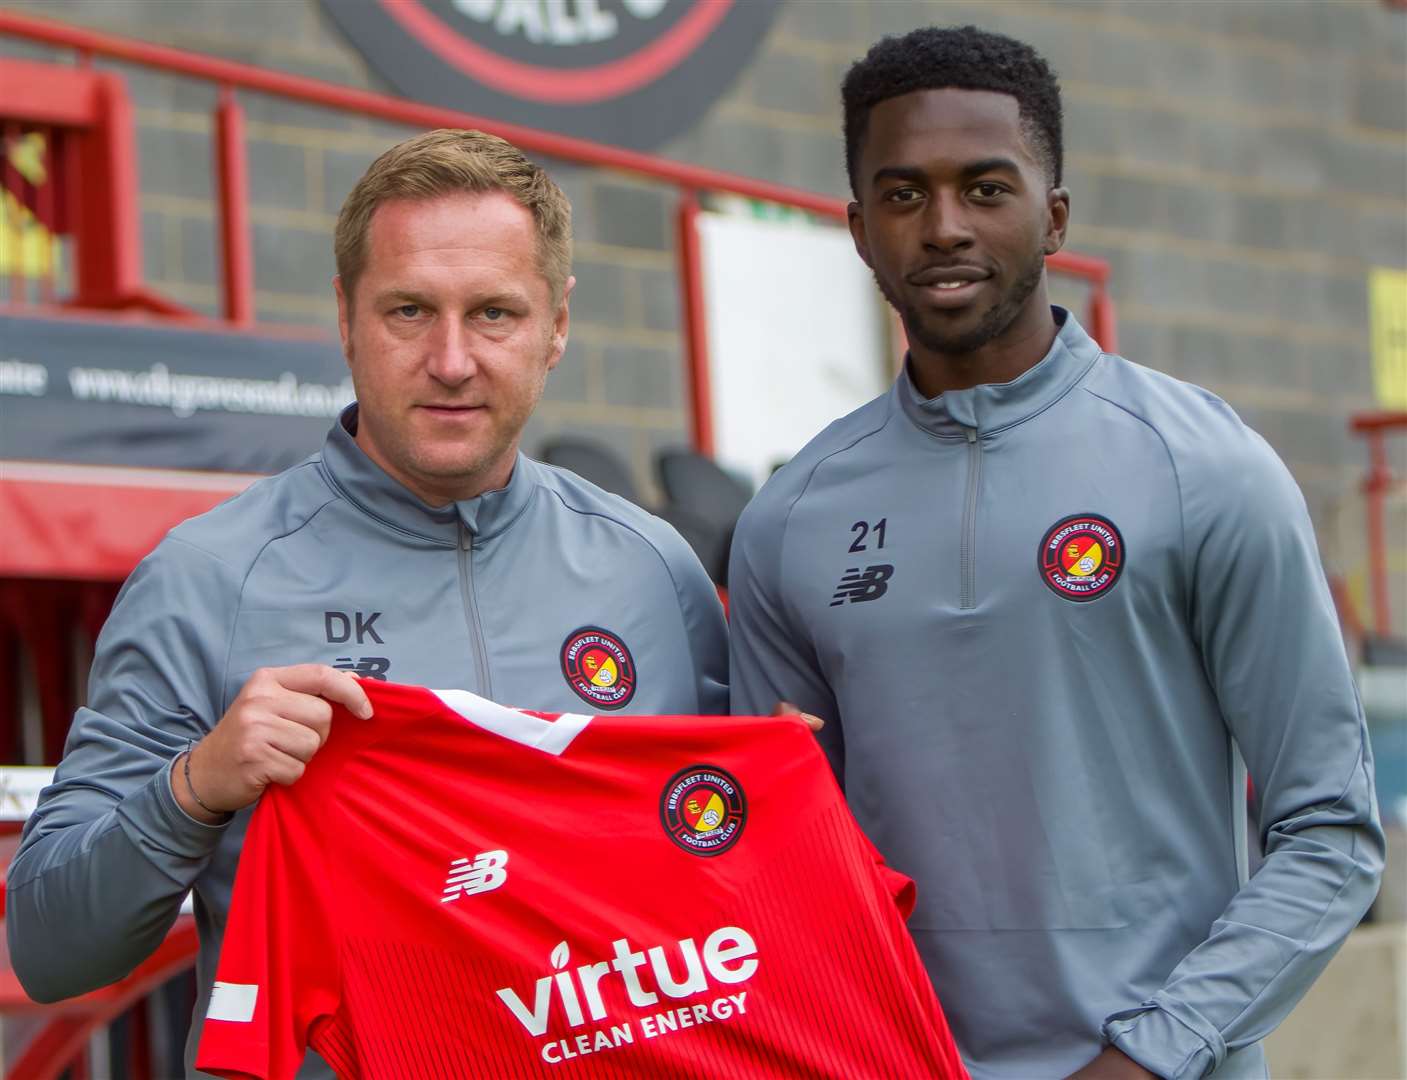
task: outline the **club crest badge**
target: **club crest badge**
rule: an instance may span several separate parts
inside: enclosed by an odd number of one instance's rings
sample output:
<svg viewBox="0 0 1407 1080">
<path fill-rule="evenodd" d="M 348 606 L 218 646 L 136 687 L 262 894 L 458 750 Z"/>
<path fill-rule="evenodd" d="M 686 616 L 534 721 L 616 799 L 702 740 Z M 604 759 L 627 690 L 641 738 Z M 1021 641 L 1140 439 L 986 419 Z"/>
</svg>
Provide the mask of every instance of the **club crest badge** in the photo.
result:
<svg viewBox="0 0 1407 1080">
<path fill-rule="evenodd" d="M 661 796 L 659 817 L 667 835 L 681 849 L 701 857 L 713 857 L 725 852 L 737 843 L 746 820 L 746 799 L 734 776 L 715 766 L 700 764 L 681 770 L 670 779 Z"/>
<path fill-rule="evenodd" d="M 1063 519 L 1046 532 L 1037 554 L 1038 569 L 1045 584 L 1060 596 L 1075 602 L 1087 602 L 1098 598 L 1110 590 L 1121 577 L 1126 558 L 1122 536 L 1114 523 L 1107 518 L 1092 514 L 1078 514 Z"/>
<path fill-rule="evenodd" d="M 469 111 L 504 121 L 643 150 L 688 130 L 744 71 L 784 6 L 780 0 L 321 0 L 322 9 L 375 72 L 405 98 Z"/>
<path fill-rule="evenodd" d="M 563 675 L 571 689 L 587 703 L 606 710 L 617 710 L 625 707 L 633 697 L 637 686 L 636 667 L 630 651 L 618 636 L 598 627 L 588 626 L 577 629 L 568 635 L 561 648 L 560 661 Z"/>
</svg>

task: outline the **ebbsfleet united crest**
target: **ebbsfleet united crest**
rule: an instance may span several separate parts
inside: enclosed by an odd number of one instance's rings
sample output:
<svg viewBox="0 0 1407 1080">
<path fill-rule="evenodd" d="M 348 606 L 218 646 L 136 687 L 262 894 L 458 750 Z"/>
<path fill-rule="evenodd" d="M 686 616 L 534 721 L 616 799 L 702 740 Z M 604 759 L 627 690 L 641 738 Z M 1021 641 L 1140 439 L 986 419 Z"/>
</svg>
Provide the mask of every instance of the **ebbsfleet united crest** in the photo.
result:
<svg viewBox="0 0 1407 1080">
<path fill-rule="evenodd" d="M 737 843 L 746 820 L 746 800 L 741 787 L 731 774 L 713 765 L 698 764 L 679 771 L 667 783 L 661 796 L 660 818 L 666 833 L 677 846 L 694 855 L 710 857 L 722 854 Z"/>
<path fill-rule="evenodd" d="M 620 636 L 600 627 L 585 626 L 571 632 L 563 642 L 560 658 L 562 672 L 570 688 L 587 703 L 608 710 L 622 709 L 633 698 L 637 684 L 637 674 L 632 654 Z"/>
<path fill-rule="evenodd" d="M 322 0 L 323 8 L 375 71 L 406 97 L 508 122 L 646 150 L 688 129 L 734 81 L 761 44 L 780 7 L 780 0 Z"/>
<path fill-rule="evenodd" d="M 1123 539 L 1118 529 L 1110 519 L 1097 514 L 1077 514 L 1062 519 L 1046 531 L 1037 554 L 1038 568 L 1043 581 L 1058 595 L 1075 602 L 1091 601 L 1107 593 L 1121 577 L 1126 557 Z"/>
</svg>

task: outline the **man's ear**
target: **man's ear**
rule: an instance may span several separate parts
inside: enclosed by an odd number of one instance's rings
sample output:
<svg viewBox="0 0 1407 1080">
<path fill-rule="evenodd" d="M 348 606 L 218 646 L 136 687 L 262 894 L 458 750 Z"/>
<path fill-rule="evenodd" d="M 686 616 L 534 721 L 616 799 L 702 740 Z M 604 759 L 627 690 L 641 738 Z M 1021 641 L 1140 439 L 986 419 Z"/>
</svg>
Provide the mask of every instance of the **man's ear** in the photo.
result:
<svg viewBox="0 0 1407 1080">
<path fill-rule="evenodd" d="M 857 253 L 867 266 L 873 268 L 869 253 L 861 203 L 853 201 L 847 204 L 847 223 Z"/>
<path fill-rule="evenodd" d="M 1069 209 L 1070 203 L 1068 189 L 1060 187 L 1050 189 L 1047 195 L 1047 226 L 1043 249 L 1047 256 L 1055 254 L 1064 246 L 1069 222 Z"/>
<path fill-rule="evenodd" d="M 569 297 L 576 283 L 575 276 L 569 276 L 566 282 L 553 320 L 552 341 L 547 364 L 549 370 L 555 367 L 561 359 L 567 344 L 570 318 L 569 313 Z"/>
<path fill-rule="evenodd" d="M 332 282 L 338 310 L 338 326 L 344 357 L 350 364 L 352 351 L 350 333 L 350 324 L 351 318 L 350 301 L 344 289 L 340 275 L 335 275 Z"/>
</svg>

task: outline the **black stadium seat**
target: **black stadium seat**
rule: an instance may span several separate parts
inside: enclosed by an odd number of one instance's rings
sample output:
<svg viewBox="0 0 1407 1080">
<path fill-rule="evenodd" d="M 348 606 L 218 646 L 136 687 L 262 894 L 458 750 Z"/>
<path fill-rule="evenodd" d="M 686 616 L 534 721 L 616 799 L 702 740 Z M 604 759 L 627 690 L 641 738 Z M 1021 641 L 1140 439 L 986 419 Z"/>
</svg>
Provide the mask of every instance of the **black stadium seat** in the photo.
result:
<svg viewBox="0 0 1407 1080">
<path fill-rule="evenodd" d="M 656 511 L 657 515 L 674 527 L 695 552 L 711 580 L 717 585 L 726 585 L 727 566 L 732 533 L 731 525 L 726 531 L 720 529 L 716 523 L 703 519 L 673 504 L 666 504 Z"/>
<path fill-rule="evenodd" d="M 691 544 L 714 582 L 726 586 L 729 550 L 736 521 L 753 493 L 748 485 L 724 470 L 713 460 L 688 449 L 663 450 L 655 457 L 658 477 L 668 503 L 659 513 L 677 527 Z"/>
<path fill-rule="evenodd" d="M 682 448 L 660 451 L 656 458 L 656 465 L 662 490 L 670 503 L 706 521 L 730 531 L 753 492 L 746 483 L 727 472 L 714 461 L 692 450 Z"/>
<path fill-rule="evenodd" d="M 714 583 L 725 586 L 730 543 L 736 521 L 751 495 L 748 485 L 723 470 L 710 459 L 686 449 L 666 450 L 657 454 L 656 467 L 665 498 L 663 505 L 649 506 L 642 497 L 624 460 L 608 446 L 583 436 L 563 435 L 548 439 L 539 447 L 539 456 L 545 463 L 568 469 L 605 490 L 645 507 L 673 526 L 690 545 Z"/>
<path fill-rule="evenodd" d="M 638 505 L 643 505 L 643 501 L 626 464 L 610 448 L 592 440 L 575 436 L 562 436 L 549 439 L 541 446 L 540 457 L 548 464 L 568 469 L 604 490 L 622 497 Z"/>
</svg>

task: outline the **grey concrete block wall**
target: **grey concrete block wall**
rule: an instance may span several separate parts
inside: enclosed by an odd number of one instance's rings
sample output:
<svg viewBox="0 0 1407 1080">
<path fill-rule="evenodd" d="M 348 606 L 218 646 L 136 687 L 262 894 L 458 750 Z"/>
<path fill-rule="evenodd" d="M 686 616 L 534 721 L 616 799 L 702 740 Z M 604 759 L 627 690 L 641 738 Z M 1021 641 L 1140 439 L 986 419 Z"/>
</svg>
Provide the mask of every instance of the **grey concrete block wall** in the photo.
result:
<svg viewBox="0 0 1407 1080">
<path fill-rule="evenodd" d="M 913 0 L 789 0 L 752 63 L 700 121 L 661 147 L 666 156 L 845 197 L 838 84 L 847 66 L 877 37 L 922 25 L 973 23 L 1023 37 L 1045 53 L 1062 78 L 1066 107 L 1066 164 L 1073 206 L 1070 246 L 1111 261 L 1124 350 L 1131 358 L 1206 384 L 1256 422 L 1298 475 L 1320 526 L 1354 501 L 1366 455 L 1343 430 L 1351 413 L 1372 406 L 1366 277 L 1370 267 L 1407 265 L 1407 15 L 1374 0 L 1285 3 L 1153 3 L 1142 0 L 1006 0 L 1002 4 Z M 572 342 L 532 433 L 592 429 L 624 449 L 648 491 L 650 448 L 688 438 L 675 252 L 673 191 L 647 182 L 549 162 L 573 200 L 578 244 Z M 247 101 L 259 318 L 333 326 L 328 238 L 341 199 L 370 160 L 404 132 L 391 125 L 251 95 Z M 210 86 L 112 64 L 130 76 L 139 130 L 145 264 L 154 286 L 202 312 L 218 308 L 210 176 Z M 173 5 L 159 0 L 11 0 L 14 7 L 127 35 L 365 88 L 385 89 L 312 0 L 253 5 L 235 0 Z M 53 52 L 0 39 L 0 54 L 42 57 Z"/>
</svg>

